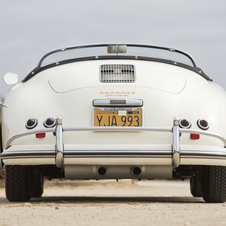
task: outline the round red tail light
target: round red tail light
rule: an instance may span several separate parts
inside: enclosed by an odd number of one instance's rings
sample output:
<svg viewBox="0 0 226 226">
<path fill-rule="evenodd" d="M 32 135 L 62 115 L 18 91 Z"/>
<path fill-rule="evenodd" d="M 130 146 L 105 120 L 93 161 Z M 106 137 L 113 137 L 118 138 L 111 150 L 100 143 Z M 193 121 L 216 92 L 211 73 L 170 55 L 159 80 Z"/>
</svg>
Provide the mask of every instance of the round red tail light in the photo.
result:
<svg viewBox="0 0 226 226">
<path fill-rule="evenodd" d="M 192 124 L 186 119 L 180 119 L 179 122 L 179 126 L 180 128 L 189 129 L 190 128 Z"/>
<path fill-rule="evenodd" d="M 28 129 L 32 129 L 36 127 L 38 123 L 38 120 L 35 118 L 32 118 L 28 119 L 25 125 L 26 128 Z"/>
<path fill-rule="evenodd" d="M 51 128 L 55 126 L 56 124 L 56 120 L 53 118 L 48 118 L 43 122 L 45 123 L 43 123 L 46 128 Z"/>
<path fill-rule="evenodd" d="M 204 119 L 199 119 L 197 122 L 198 127 L 203 130 L 205 130 L 209 129 L 209 123 Z"/>
</svg>

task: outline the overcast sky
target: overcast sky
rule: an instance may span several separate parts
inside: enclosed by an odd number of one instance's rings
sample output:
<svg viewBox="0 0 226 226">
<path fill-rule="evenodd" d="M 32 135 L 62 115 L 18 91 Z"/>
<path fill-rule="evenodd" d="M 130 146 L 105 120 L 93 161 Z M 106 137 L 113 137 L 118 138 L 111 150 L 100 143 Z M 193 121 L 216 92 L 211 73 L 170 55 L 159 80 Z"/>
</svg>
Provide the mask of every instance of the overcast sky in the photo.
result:
<svg viewBox="0 0 226 226">
<path fill-rule="evenodd" d="M 216 82 L 226 89 L 226 0 L 191 0 L 187 1 L 179 0 L 77 0 L 0 0 L 0 89 L 0 94 L 6 96 L 11 87 L 4 84 L 3 79 L 4 74 L 9 71 L 18 74 L 21 80 L 35 67 L 42 56 L 48 52 L 58 48 L 81 44 L 100 43 L 136 43 L 166 46 L 172 47 L 183 50 L 191 54 L 195 59 L 198 66 L 202 68 L 204 72 Z"/>
</svg>

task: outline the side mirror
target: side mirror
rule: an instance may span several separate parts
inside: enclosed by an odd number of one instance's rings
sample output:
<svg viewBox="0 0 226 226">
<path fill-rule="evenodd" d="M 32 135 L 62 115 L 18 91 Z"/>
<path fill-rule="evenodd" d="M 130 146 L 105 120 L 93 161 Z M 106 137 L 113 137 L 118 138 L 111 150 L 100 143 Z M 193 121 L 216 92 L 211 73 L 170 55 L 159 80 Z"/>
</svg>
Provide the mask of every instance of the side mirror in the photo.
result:
<svg viewBox="0 0 226 226">
<path fill-rule="evenodd" d="M 19 76 L 16 74 L 9 72 L 5 74 L 3 79 L 6 84 L 9 85 L 14 85 L 18 83 L 19 81 Z"/>
</svg>

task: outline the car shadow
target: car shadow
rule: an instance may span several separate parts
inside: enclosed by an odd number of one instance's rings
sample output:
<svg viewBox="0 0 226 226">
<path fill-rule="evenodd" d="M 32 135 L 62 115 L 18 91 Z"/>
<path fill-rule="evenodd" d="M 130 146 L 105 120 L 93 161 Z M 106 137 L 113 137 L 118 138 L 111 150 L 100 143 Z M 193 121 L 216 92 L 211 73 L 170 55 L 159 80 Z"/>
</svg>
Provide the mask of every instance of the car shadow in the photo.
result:
<svg viewBox="0 0 226 226">
<path fill-rule="evenodd" d="M 37 198 L 33 198 L 28 202 L 31 204 L 51 204 L 49 203 L 56 204 L 60 204 L 64 205 L 69 204 L 112 204 L 138 204 L 159 203 L 176 203 L 180 204 L 185 203 L 185 204 L 190 203 L 205 203 L 202 198 L 186 197 L 107 197 L 101 196 L 97 197 L 91 196 L 84 196 L 80 197 L 76 196 L 47 196 L 45 197 Z M 1 197 L 0 200 L 0 205 L 12 204 L 18 202 L 10 202 L 5 198 Z"/>
</svg>

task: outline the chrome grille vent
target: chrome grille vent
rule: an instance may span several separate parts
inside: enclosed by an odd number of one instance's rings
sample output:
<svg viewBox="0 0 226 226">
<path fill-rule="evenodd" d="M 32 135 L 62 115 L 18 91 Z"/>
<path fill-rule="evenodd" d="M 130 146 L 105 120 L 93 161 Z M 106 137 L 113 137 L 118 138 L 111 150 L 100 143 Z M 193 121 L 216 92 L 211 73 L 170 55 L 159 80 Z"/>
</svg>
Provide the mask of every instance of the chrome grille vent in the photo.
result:
<svg viewBox="0 0 226 226">
<path fill-rule="evenodd" d="M 100 81 L 103 82 L 110 82 L 108 83 L 115 82 L 134 82 L 135 80 L 135 78 L 134 65 L 115 64 L 110 65 L 108 64 L 104 65 L 101 65 L 100 77 Z"/>
</svg>

